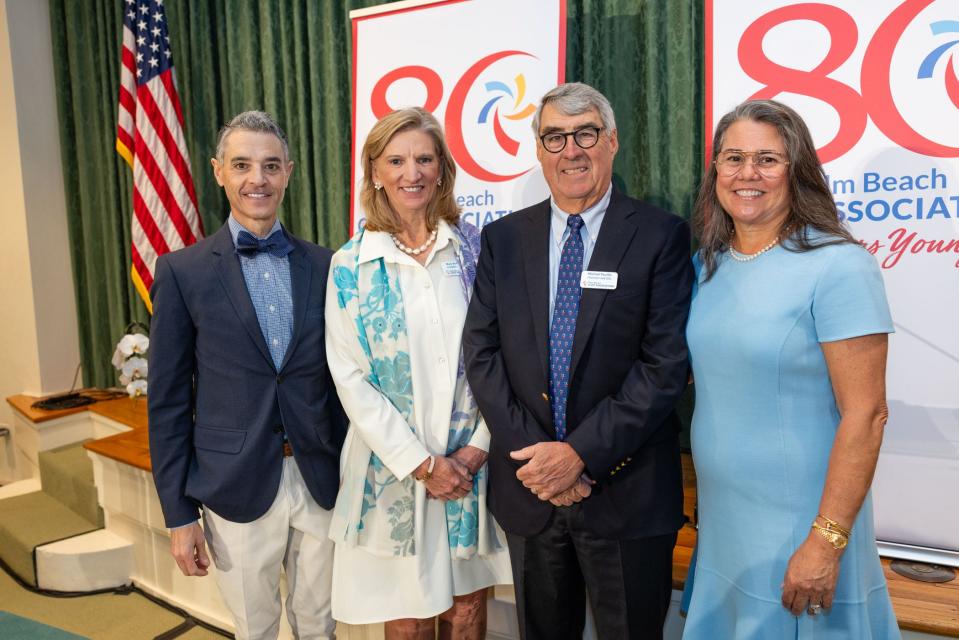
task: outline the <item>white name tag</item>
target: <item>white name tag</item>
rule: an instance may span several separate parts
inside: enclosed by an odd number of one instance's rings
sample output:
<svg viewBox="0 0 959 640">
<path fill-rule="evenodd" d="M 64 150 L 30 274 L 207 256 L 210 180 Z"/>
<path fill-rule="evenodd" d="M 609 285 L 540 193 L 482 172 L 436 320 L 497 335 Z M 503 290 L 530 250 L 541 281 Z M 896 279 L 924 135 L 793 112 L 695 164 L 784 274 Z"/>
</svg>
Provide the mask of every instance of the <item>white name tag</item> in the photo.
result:
<svg viewBox="0 0 959 640">
<path fill-rule="evenodd" d="M 616 289 L 618 280 L 618 273 L 614 272 L 594 271 L 584 271 L 581 273 L 580 286 L 584 289 L 597 289 L 612 290 Z"/>
<path fill-rule="evenodd" d="M 457 276 L 461 275 L 461 271 L 459 263 L 455 260 L 450 260 L 442 263 L 442 267 L 443 271 L 446 276 Z"/>
</svg>

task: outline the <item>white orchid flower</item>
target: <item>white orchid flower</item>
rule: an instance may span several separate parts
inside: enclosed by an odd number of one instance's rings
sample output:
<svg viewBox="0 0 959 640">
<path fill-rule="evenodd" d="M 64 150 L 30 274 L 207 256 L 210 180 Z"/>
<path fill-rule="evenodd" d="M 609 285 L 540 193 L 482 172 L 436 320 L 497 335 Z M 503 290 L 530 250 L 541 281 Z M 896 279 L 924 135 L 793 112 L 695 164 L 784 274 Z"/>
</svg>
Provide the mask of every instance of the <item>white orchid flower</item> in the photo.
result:
<svg viewBox="0 0 959 640">
<path fill-rule="evenodd" d="M 122 369 L 124 361 L 126 357 L 122 352 L 118 343 L 111 360 L 112 365 L 118 370 Z"/>
<path fill-rule="evenodd" d="M 135 354 L 142 354 L 146 352 L 149 346 L 149 338 L 142 334 L 128 334 L 123 337 L 119 343 L 117 348 L 124 356 L 129 357 Z"/>
<path fill-rule="evenodd" d="M 124 374 L 119 375 L 119 382 L 122 386 L 126 386 L 127 385 L 132 381 L 131 377 Z"/>
<path fill-rule="evenodd" d="M 148 337 L 142 334 L 133 334 L 134 340 L 134 353 L 142 355 L 146 353 L 149 347 L 150 342 Z"/>
<path fill-rule="evenodd" d="M 141 379 L 137 379 L 126 385 L 126 390 L 130 397 L 136 397 L 147 394 L 147 380 Z"/>
<path fill-rule="evenodd" d="M 128 376 L 131 380 L 135 380 L 139 378 L 146 378 L 148 371 L 148 362 L 145 358 L 139 357 L 131 357 L 124 362 L 121 370 L 123 375 Z"/>
</svg>

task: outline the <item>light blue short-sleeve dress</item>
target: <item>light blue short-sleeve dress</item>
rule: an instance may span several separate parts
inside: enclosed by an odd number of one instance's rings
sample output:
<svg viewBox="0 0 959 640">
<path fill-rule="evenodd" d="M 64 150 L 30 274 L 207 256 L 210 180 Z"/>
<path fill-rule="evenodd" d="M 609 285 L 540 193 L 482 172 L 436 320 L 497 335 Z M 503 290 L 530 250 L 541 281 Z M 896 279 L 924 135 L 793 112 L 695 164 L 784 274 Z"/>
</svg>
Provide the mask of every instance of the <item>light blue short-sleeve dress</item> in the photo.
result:
<svg viewBox="0 0 959 640">
<path fill-rule="evenodd" d="M 714 276 L 705 283 L 702 265 L 696 260 L 697 277 L 687 334 L 696 388 L 696 404 L 692 427 L 692 451 L 698 479 L 699 531 L 695 573 L 684 634 L 684 639 L 800 639 L 859 640 L 900 638 L 875 545 L 871 498 L 867 497 L 853 527 L 851 539 L 843 556 L 833 608 L 817 616 L 794 616 L 781 605 L 781 586 L 790 557 L 808 535 L 823 491 L 830 452 L 840 418 L 820 343 L 893 331 L 880 272 L 874 258 L 858 245 L 846 243 L 799 253 L 778 246 L 751 261 L 739 263 L 723 253 Z"/>
</svg>

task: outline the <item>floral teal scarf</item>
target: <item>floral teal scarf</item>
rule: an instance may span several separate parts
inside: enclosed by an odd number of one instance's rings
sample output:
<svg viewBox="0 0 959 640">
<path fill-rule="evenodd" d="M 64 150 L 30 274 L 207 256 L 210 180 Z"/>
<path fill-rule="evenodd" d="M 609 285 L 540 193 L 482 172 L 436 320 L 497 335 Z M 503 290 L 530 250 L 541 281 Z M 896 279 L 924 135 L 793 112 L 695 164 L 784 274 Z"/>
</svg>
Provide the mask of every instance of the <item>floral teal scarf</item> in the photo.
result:
<svg viewBox="0 0 959 640">
<path fill-rule="evenodd" d="M 352 319 L 356 336 L 369 361 L 368 382 L 387 397 L 415 433 L 412 378 L 403 297 L 395 267 L 381 258 L 360 264 L 359 257 L 364 230 L 360 230 L 340 251 L 351 257 L 352 270 L 345 266 L 334 267 L 333 276 L 339 308 L 345 310 Z M 394 556 L 416 556 L 414 529 L 415 481 L 410 475 L 400 481 L 389 471 L 376 454 L 371 451 L 358 521 L 348 523 L 347 539 L 358 545 L 382 551 L 390 548 Z M 485 499 L 486 465 L 474 477 L 472 491 L 462 498 L 446 502 L 447 528 L 451 553 L 454 558 L 470 558 L 477 552 L 480 515 L 480 498 Z M 447 455 L 468 444 L 480 418 L 476 404 L 467 382 L 461 349 L 451 413 Z M 468 303 L 471 294 L 479 250 L 479 231 L 470 224 L 462 222 L 452 227 L 454 252 L 459 266 L 463 294 Z"/>
</svg>

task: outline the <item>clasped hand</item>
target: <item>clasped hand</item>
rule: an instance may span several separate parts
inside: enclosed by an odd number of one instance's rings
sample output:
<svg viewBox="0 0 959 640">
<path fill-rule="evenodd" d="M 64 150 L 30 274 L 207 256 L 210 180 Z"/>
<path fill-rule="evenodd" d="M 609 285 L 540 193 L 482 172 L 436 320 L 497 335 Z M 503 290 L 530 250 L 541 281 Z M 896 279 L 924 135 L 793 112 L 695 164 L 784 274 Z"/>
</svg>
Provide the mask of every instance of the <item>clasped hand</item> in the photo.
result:
<svg viewBox="0 0 959 640">
<path fill-rule="evenodd" d="M 429 480 L 425 481 L 426 490 L 429 497 L 447 500 L 460 499 L 472 490 L 474 476 L 486 461 L 487 453 L 471 445 L 459 449 L 448 456 L 436 456 L 433 471 Z M 416 475 L 420 475 L 418 468 Z"/>
<path fill-rule="evenodd" d="M 578 480 L 568 489 L 555 496 L 549 500 L 554 506 L 570 506 L 583 500 L 591 495 L 592 486 L 596 482 L 589 478 L 586 474 L 582 474 Z"/>
<path fill-rule="evenodd" d="M 561 504 L 577 502 L 588 496 L 591 491 L 590 481 L 581 477 L 585 467 L 584 462 L 570 445 L 564 442 L 541 442 L 510 453 L 511 459 L 528 461 L 516 472 L 517 478 L 535 495 L 541 500 L 548 501 L 558 498 Z"/>
</svg>

